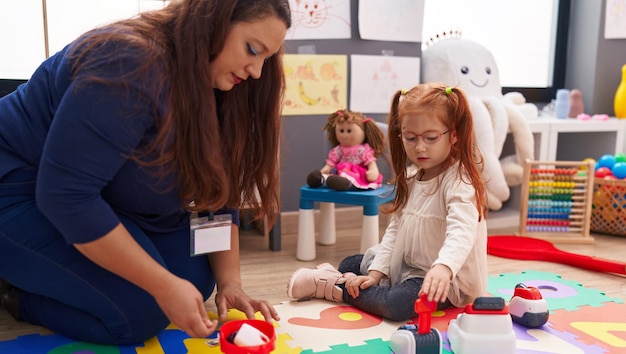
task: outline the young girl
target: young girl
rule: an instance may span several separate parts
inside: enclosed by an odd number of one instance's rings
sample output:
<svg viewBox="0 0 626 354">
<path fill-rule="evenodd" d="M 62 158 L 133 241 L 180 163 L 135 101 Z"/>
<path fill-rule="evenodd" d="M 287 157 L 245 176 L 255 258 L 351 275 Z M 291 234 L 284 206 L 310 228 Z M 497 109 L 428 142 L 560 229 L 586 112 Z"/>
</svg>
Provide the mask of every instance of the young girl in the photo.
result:
<svg viewBox="0 0 626 354">
<path fill-rule="evenodd" d="M 316 188 L 325 184 L 330 188 L 337 190 L 362 189 L 375 189 L 382 186 L 383 177 L 378 168 L 376 160 L 385 150 L 384 134 L 373 119 L 367 117 L 361 113 L 347 110 L 340 110 L 329 115 L 326 124 L 323 129 L 327 132 L 329 140 L 333 146 L 329 153 L 325 164 L 321 170 L 314 170 L 307 176 L 307 182 L 310 187 Z"/>
<path fill-rule="evenodd" d="M 348 257 L 341 262 L 338 270 L 328 263 L 318 265 L 316 269 L 302 268 L 293 273 L 288 285 L 288 297 L 297 299 L 321 298 L 350 304 L 370 313 L 396 321 L 401 321 L 415 318 L 414 303 L 421 293 L 426 294 L 429 301 L 437 301 L 440 309 L 451 306 L 462 307 L 485 293 L 487 281 L 487 262 L 486 251 L 487 233 L 485 217 L 487 211 L 484 185 L 481 179 L 482 157 L 475 143 L 471 112 L 464 93 L 459 89 L 426 82 L 406 91 L 399 91 L 394 95 L 389 116 L 389 141 L 395 175 L 396 196 L 388 211 L 393 213 L 390 223 L 380 243 L 367 250 L 365 254 Z"/>
</svg>

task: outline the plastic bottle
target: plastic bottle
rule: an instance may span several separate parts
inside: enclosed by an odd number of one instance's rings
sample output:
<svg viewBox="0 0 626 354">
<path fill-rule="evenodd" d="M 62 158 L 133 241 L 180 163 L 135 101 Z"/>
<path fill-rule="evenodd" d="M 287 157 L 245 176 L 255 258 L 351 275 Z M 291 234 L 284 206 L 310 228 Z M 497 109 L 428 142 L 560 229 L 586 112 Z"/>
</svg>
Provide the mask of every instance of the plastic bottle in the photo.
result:
<svg viewBox="0 0 626 354">
<path fill-rule="evenodd" d="M 622 67 L 622 78 L 620 83 L 617 89 L 614 99 L 614 112 L 616 118 L 626 118 L 626 63 Z"/>
<path fill-rule="evenodd" d="M 555 106 L 554 109 L 556 118 L 563 119 L 568 118 L 568 114 L 570 109 L 570 93 L 568 89 L 559 89 L 556 94 Z"/>
<path fill-rule="evenodd" d="M 570 93 L 570 107 L 568 116 L 571 117 L 577 117 L 581 114 L 584 113 L 584 104 L 583 100 L 582 93 L 581 91 L 577 89 L 573 89 Z"/>
</svg>

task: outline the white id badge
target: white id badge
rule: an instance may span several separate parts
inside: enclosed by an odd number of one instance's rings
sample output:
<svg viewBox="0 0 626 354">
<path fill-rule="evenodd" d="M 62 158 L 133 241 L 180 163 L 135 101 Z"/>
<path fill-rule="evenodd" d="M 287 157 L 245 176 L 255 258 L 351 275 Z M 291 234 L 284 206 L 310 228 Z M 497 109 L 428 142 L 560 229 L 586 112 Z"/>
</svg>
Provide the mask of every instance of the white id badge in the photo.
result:
<svg viewBox="0 0 626 354">
<path fill-rule="evenodd" d="M 214 215 L 211 221 L 208 216 L 190 219 L 191 255 L 196 256 L 219 251 L 230 250 L 230 246 L 232 218 L 231 214 Z"/>
</svg>

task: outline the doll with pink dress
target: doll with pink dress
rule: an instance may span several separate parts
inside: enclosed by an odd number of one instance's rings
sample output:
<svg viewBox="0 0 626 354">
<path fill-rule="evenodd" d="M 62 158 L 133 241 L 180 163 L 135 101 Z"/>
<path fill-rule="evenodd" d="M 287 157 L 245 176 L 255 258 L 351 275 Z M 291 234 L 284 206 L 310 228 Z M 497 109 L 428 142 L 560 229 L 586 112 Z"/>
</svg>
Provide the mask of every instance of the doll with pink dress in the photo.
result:
<svg viewBox="0 0 626 354">
<path fill-rule="evenodd" d="M 333 146 L 329 153 L 324 166 L 319 170 L 312 171 L 307 178 L 307 183 L 310 187 L 315 188 L 325 185 L 332 189 L 343 191 L 350 190 L 360 190 L 375 189 L 382 186 L 383 177 L 378 168 L 376 160 L 385 150 L 384 134 L 373 119 L 365 116 L 361 113 L 347 110 L 340 110 L 329 115 L 326 124 L 323 129 L 327 132 L 329 140 Z"/>
</svg>

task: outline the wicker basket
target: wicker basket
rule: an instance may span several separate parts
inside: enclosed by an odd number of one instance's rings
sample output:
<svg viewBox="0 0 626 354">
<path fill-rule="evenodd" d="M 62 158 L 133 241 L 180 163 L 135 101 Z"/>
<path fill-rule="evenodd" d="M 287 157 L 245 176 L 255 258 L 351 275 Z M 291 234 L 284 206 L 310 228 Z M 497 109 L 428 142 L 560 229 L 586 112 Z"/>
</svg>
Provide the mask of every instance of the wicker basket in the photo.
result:
<svg viewBox="0 0 626 354">
<path fill-rule="evenodd" d="M 626 180 L 618 180 L 602 179 L 596 178 L 594 181 L 594 190 L 590 230 L 594 232 L 622 236 L 626 236 Z"/>
</svg>

